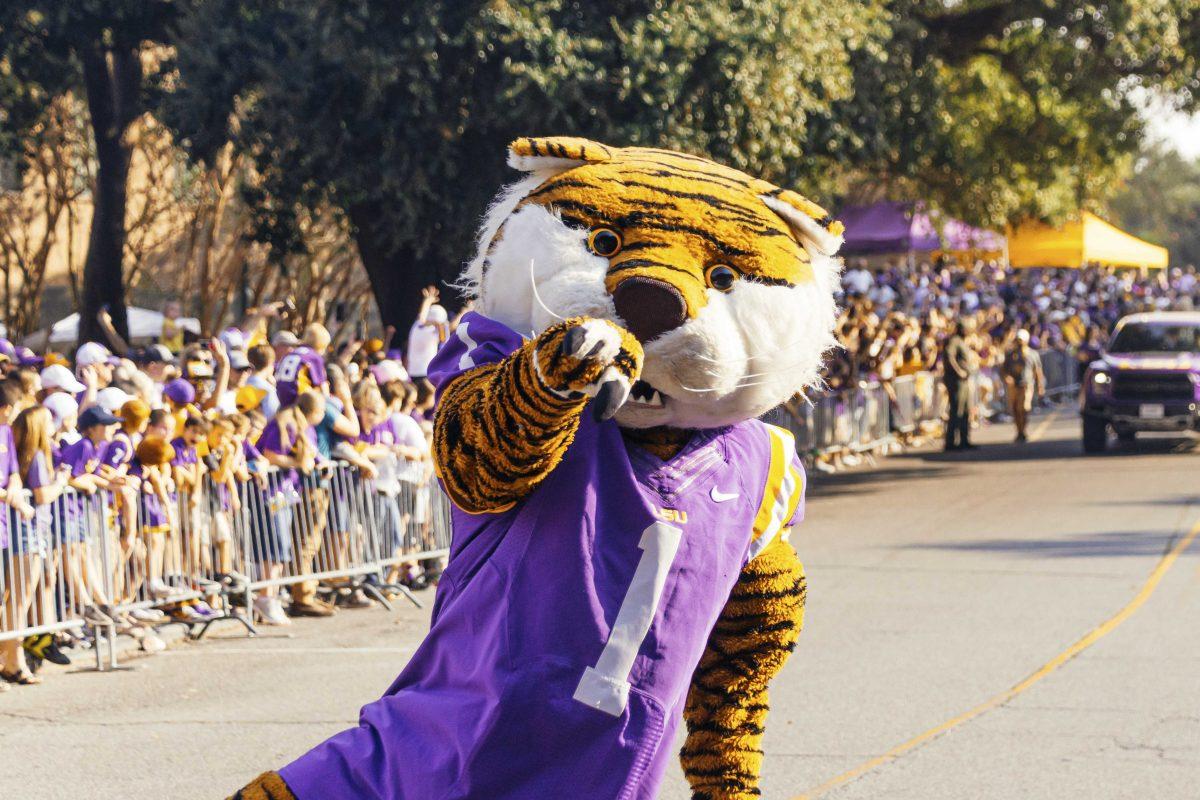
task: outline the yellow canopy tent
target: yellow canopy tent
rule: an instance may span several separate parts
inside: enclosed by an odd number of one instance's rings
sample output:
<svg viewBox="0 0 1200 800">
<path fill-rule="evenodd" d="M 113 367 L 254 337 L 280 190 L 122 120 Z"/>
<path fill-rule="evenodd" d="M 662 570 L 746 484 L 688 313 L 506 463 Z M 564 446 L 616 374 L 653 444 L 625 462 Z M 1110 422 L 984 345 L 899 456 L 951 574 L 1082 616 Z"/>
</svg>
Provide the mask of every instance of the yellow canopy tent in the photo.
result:
<svg viewBox="0 0 1200 800">
<path fill-rule="evenodd" d="M 1077 268 L 1089 264 L 1145 268 L 1165 268 L 1168 263 L 1168 250 L 1140 239 L 1119 229 L 1090 213 L 1084 212 L 1080 219 L 1057 229 L 1038 222 L 1027 222 L 1008 234 L 1009 263 L 1014 267 L 1054 267 Z"/>
</svg>

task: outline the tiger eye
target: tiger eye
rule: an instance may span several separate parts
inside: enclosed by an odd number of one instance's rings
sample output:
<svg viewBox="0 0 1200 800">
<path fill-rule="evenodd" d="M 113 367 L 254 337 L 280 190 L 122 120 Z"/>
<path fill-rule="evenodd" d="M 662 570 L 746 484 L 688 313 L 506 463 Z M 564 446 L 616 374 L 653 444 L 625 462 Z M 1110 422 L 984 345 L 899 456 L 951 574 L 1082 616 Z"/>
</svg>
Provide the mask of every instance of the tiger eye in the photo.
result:
<svg viewBox="0 0 1200 800">
<path fill-rule="evenodd" d="M 621 249 L 623 243 L 620 234 L 608 228 L 596 228 L 589 234 L 588 243 L 589 252 L 602 257 L 610 257 L 616 255 Z"/>
<path fill-rule="evenodd" d="M 721 264 L 717 264 L 707 268 L 705 274 L 706 282 L 710 287 L 722 292 L 727 292 L 731 290 L 738 277 L 738 273 L 732 268 L 727 265 Z"/>
</svg>

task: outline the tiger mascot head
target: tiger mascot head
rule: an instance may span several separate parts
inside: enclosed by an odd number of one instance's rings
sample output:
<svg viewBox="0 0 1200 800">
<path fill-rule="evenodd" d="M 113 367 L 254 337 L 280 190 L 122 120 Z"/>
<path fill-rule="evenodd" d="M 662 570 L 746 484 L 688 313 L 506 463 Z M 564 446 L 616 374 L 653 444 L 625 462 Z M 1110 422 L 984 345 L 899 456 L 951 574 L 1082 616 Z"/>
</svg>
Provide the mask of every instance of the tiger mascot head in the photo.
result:
<svg viewBox="0 0 1200 800">
<path fill-rule="evenodd" d="M 480 312 L 530 337 L 563 319 L 580 316 L 606 319 L 626 328 L 643 344 L 645 356 L 641 377 L 615 418 L 623 427 L 715 428 L 755 417 L 816 382 L 823 354 L 834 344 L 835 292 L 843 228 L 819 206 L 795 193 L 699 157 L 653 148 L 615 148 L 577 137 L 520 138 L 510 146 L 508 164 L 528 175 L 502 192 L 485 216 L 477 254 L 467 268 L 462 284 Z"/>
</svg>

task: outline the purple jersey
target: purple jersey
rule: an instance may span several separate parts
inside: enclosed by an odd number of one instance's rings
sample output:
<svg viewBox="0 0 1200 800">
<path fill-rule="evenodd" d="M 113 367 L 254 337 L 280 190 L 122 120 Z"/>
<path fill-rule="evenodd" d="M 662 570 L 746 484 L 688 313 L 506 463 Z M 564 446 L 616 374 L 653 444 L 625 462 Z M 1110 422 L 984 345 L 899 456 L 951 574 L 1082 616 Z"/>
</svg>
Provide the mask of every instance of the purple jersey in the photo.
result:
<svg viewBox="0 0 1200 800">
<path fill-rule="evenodd" d="M 270 452 L 283 455 L 291 455 L 293 450 L 297 434 L 296 430 L 289 429 L 284 437 L 278 419 L 272 419 L 266 426 L 255 445 L 260 452 L 265 453 Z M 294 469 L 281 470 L 280 477 L 280 488 L 289 487 L 296 490 L 300 482 L 299 470 Z M 310 425 L 305 427 L 302 435 L 306 436 L 315 450 L 317 444 L 315 429 Z"/>
<path fill-rule="evenodd" d="M 170 463 L 172 466 L 183 467 L 190 467 L 198 463 L 198 457 L 195 447 L 191 446 L 181 437 L 177 437 L 171 441 L 171 445 L 174 451 L 174 457 Z"/>
<path fill-rule="evenodd" d="M 371 445 L 379 445 L 392 446 L 398 444 L 398 435 L 393 421 L 390 417 L 377 424 L 369 431 L 363 431 L 359 437 L 359 441 Z"/>
<path fill-rule="evenodd" d="M 306 346 L 301 346 L 288 353 L 280 360 L 275 372 L 276 384 L 276 392 L 281 406 L 288 406 L 293 404 L 302 392 L 318 387 L 328 381 L 323 357 L 311 348 Z"/>
<path fill-rule="evenodd" d="M 615 422 L 596 423 L 587 412 L 561 464 L 526 498 L 502 513 L 469 514 L 454 508 L 451 559 L 438 587 L 431 632 L 383 698 L 362 708 L 359 726 L 335 736 L 280 771 L 298 798 L 535 798 L 569 796 L 653 799 L 669 760 L 675 757 L 675 738 L 690 680 L 714 625 L 744 565 L 798 518 L 805 483 L 790 434 L 757 421 L 700 433 L 668 463 L 626 444 Z M 471 312 L 431 364 L 430 377 L 440 388 L 462 371 L 499 360 L 522 344 L 519 334 Z"/>
<path fill-rule="evenodd" d="M 100 464 L 116 469 L 129 464 L 133 457 L 135 446 L 129 435 L 122 431 L 118 431 L 109 442 L 105 443 L 100 452 Z"/>
<path fill-rule="evenodd" d="M 7 488 L 11 477 L 18 472 L 17 455 L 11 426 L 5 425 L 0 425 L 0 488 Z M 5 509 L 0 515 L 0 548 L 7 548 L 9 541 L 8 531 L 9 523 L 9 512 Z"/>
</svg>

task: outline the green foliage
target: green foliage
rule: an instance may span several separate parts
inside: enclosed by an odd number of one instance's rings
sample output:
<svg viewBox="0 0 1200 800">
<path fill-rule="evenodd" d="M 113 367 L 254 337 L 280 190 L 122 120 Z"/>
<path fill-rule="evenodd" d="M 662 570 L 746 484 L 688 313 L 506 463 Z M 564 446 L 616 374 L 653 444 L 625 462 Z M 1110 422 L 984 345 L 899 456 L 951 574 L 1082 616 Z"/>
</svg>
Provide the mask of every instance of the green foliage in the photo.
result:
<svg viewBox="0 0 1200 800">
<path fill-rule="evenodd" d="M 487 202 L 501 184 L 516 177 L 503 166 L 505 144 L 520 135 L 570 133 L 617 143 L 655 143 L 708 154 L 756 173 L 787 177 L 802 160 L 806 116 L 850 95 L 850 50 L 870 36 L 878 21 L 872 3 L 848 4 L 836 12 L 817 0 L 595 3 L 548 0 L 517 2 L 431 2 L 412 7 L 379 0 L 208 0 L 182 23 L 168 120 L 197 157 L 210 156 L 229 135 L 255 159 L 262 179 L 252 201 L 263 211 L 261 233 L 279 248 L 292 246 L 296 208 L 333 199 L 357 225 L 360 248 L 389 319 L 387 291 L 401 269 L 411 277 L 401 301 L 416 295 L 411 286 L 436 274 L 449 279 L 472 252 L 472 233 Z"/>
<path fill-rule="evenodd" d="M 1111 201 L 1114 223 L 1145 239 L 1169 248 L 1172 265 L 1200 265 L 1200 159 L 1187 160 L 1174 151 L 1158 146 L 1151 148 L 1141 160 L 1136 171 Z"/>
</svg>

